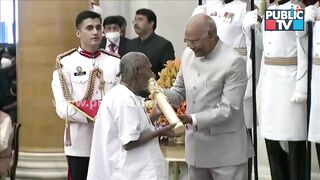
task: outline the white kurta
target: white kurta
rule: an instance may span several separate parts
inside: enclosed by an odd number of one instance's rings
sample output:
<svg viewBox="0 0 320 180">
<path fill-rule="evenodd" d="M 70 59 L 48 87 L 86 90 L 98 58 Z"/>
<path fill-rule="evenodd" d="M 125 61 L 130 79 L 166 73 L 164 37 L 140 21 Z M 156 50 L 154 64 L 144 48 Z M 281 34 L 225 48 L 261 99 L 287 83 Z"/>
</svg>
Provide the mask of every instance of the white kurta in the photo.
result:
<svg viewBox="0 0 320 180">
<path fill-rule="evenodd" d="M 99 91 L 99 79 L 96 80 L 92 97 L 93 100 L 101 100 L 105 93 L 119 81 L 116 76 L 119 71 L 119 59 L 109 55 L 102 53 L 95 58 L 89 58 L 80 54 L 81 49 L 79 47 L 78 50 L 60 60 L 62 66 L 62 71 L 72 99 L 76 101 L 82 100 L 85 94 L 88 84 L 90 72 L 95 69 L 98 68 L 102 69 L 105 86 L 104 91 Z M 88 157 L 90 154 L 91 142 L 93 130 L 93 123 L 88 121 L 86 117 L 68 104 L 63 94 L 57 70 L 53 71 L 53 79 L 51 84 L 54 97 L 55 100 L 56 112 L 61 119 L 67 119 L 74 122 L 70 124 L 71 146 L 64 146 L 65 154 L 71 156 Z"/>
<path fill-rule="evenodd" d="M 243 56 L 246 60 L 248 81 L 245 95 L 244 99 L 244 103 L 245 121 L 247 128 L 252 128 L 253 115 L 252 106 L 252 83 L 251 79 L 252 75 L 252 60 L 250 59 L 250 55 L 251 41 L 247 38 L 243 32 L 242 27 L 242 23 L 248 8 L 246 3 L 239 0 L 235 0 L 226 4 L 220 0 L 208 0 L 205 5 L 202 5 L 195 8 L 192 15 L 203 13 L 207 14 L 215 21 L 217 28 L 217 33 L 221 41 L 233 48 L 238 49 L 247 49 L 247 56 Z"/>
<path fill-rule="evenodd" d="M 320 143 L 320 65 L 313 65 L 312 70 L 311 101 L 311 112 L 310 116 L 309 133 L 308 139 L 313 142 L 315 142 Z M 320 7 L 318 7 L 317 10 L 317 19 L 314 25 L 313 30 L 313 55 L 314 59 L 320 59 Z"/>
<path fill-rule="evenodd" d="M 257 92 L 258 114 L 258 119 L 260 120 L 261 136 L 267 139 L 276 140 L 289 140 L 293 141 L 298 140 L 306 140 L 307 136 L 307 127 L 306 102 L 298 103 L 291 102 L 290 100 L 294 92 L 297 91 L 303 93 L 307 93 L 307 38 L 306 31 L 264 31 L 264 27 L 262 27 L 263 32 L 262 32 L 264 51 L 261 67 L 260 79 L 259 80 Z M 297 65 L 283 66 L 285 65 L 266 65 L 264 62 L 264 57 L 269 57 L 273 58 L 280 57 L 297 57 Z M 277 7 L 274 3 L 267 8 L 269 9 L 289 9 L 293 5 L 290 1 Z M 264 21 L 262 23 L 263 26 Z"/>
<path fill-rule="evenodd" d="M 147 131 L 153 131 L 154 127 L 151 123 L 143 107 L 143 99 L 132 93 L 128 88 L 123 85 L 119 84 L 109 91 L 103 99 L 98 112 L 93 135 L 92 146 L 87 180 L 167 180 L 165 168 L 165 163 L 159 144 L 157 137 L 147 143 L 138 147 L 128 151 L 123 148 L 123 146 L 131 141 L 137 140 L 142 132 Z"/>
</svg>

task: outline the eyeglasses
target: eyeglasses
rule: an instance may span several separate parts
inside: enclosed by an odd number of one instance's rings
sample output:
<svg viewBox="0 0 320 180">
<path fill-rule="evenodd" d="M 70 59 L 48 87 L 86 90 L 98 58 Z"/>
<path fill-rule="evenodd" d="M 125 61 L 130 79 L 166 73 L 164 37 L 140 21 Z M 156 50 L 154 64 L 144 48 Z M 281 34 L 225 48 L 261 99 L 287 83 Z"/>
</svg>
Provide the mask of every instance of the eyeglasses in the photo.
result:
<svg viewBox="0 0 320 180">
<path fill-rule="evenodd" d="M 184 39 L 184 41 L 187 45 L 188 47 L 193 46 L 191 47 L 198 46 L 200 43 L 201 39 L 207 35 L 209 34 L 203 34 L 200 36 L 201 37 L 195 40 L 190 40 Z"/>
<path fill-rule="evenodd" d="M 202 34 L 198 39 L 194 40 L 190 40 L 184 39 L 184 41 L 187 45 L 188 47 L 192 46 L 195 47 L 193 46 L 198 46 L 199 45 L 202 38 L 206 35 L 208 34 Z"/>
</svg>

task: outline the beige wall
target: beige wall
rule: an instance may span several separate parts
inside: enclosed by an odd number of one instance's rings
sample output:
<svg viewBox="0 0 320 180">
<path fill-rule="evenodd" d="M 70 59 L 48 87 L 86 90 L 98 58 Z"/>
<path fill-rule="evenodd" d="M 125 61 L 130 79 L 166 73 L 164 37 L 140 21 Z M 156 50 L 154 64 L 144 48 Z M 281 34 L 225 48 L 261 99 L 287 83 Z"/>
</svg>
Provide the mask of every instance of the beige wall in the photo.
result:
<svg viewBox="0 0 320 180">
<path fill-rule="evenodd" d="M 75 17 L 81 10 L 87 9 L 87 0 L 74 0 L 70 1 L 60 0 L 48 0 L 44 1 L 36 0 L 21 0 L 18 5 L 18 28 L 19 40 L 17 48 L 18 64 L 18 118 L 22 125 L 20 137 L 21 146 L 21 151 L 30 152 L 59 152 L 63 151 L 63 141 L 64 121 L 59 119 L 55 113 L 52 101 L 53 97 L 50 85 L 52 78 L 52 74 L 53 66 L 55 62 L 55 58 L 58 54 L 78 46 L 78 41 L 75 35 L 74 25 Z"/>
</svg>

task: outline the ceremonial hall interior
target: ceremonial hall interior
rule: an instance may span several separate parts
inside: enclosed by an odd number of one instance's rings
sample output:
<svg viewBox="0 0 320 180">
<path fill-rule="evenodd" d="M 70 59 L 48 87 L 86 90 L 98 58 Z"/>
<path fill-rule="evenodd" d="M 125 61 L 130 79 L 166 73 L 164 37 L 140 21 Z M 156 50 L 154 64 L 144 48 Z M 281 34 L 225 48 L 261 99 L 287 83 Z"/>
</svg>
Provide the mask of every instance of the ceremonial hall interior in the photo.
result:
<svg viewBox="0 0 320 180">
<path fill-rule="evenodd" d="M 79 122 L 69 121 L 67 104 L 67 118 L 62 118 L 57 106 L 57 92 L 65 93 L 61 78 L 57 73 L 65 72 L 71 63 L 61 64 L 73 53 L 82 58 L 96 58 L 94 53 L 84 57 L 87 49 L 82 49 L 80 42 L 82 36 L 75 19 L 81 12 L 88 11 L 98 14 L 101 19 L 102 40 L 97 58 L 106 56 L 118 59 L 121 68 L 122 58 L 137 50 L 130 50 L 129 45 L 135 41 L 147 44 L 149 39 L 139 39 L 139 10 L 151 10 L 156 16 L 156 27 L 151 34 L 173 45 L 173 57 L 161 60 L 160 71 L 154 72 L 156 68 L 146 52 L 146 57 L 150 59 L 153 73 L 160 90 L 147 95 L 144 102 L 145 114 L 149 114 L 149 105 L 163 113 L 152 125 L 156 129 L 171 124 L 174 130 L 180 122 L 183 133 L 176 137 L 154 136 L 156 148 L 160 148 L 163 159 L 164 169 L 160 177 L 138 175 L 134 178 L 122 176 L 103 177 L 104 180 L 150 180 L 165 180 L 190 180 L 203 178 L 189 172 L 200 168 L 208 170 L 209 175 L 208 179 L 226 179 L 215 175 L 216 169 L 223 168 L 231 161 L 227 154 L 232 151 L 242 157 L 241 153 L 245 153 L 245 178 L 238 176 L 242 180 L 320 180 L 320 73 L 320 0 L 241 0 L 0 0 L 0 130 L 1 146 L 0 157 L 0 180 L 44 179 L 49 180 L 74 180 L 70 174 L 69 152 L 65 147 L 68 136 L 78 129 L 69 127 Z M 187 61 L 192 57 L 197 56 L 197 46 L 207 40 L 207 34 L 191 39 L 188 33 L 194 18 L 208 17 L 215 22 L 215 33 L 219 39 L 216 46 L 227 47 L 231 50 L 214 60 L 227 62 L 231 51 L 244 60 L 245 86 L 241 92 L 235 90 L 239 84 L 234 84 L 231 88 L 229 80 L 236 80 L 226 74 L 222 77 L 223 85 L 212 77 L 217 73 L 224 73 L 230 70 L 218 70 L 214 66 L 198 71 L 192 71 L 202 65 L 198 64 L 188 67 L 194 61 L 206 63 L 206 59 Z M 270 20 L 265 16 L 265 12 L 278 11 L 289 12 L 297 3 L 303 10 L 302 30 L 291 29 L 274 31 L 268 30 Z M 249 140 L 243 140 L 252 150 L 252 156 L 241 150 L 242 145 L 222 142 L 226 149 L 218 148 L 219 144 L 206 145 L 204 142 L 221 142 L 209 140 L 198 144 L 195 138 L 222 138 L 236 132 L 220 129 L 223 123 L 230 125 L 232 121 L 241 121 Z M 182 79 L 186 102 L 176 106 L 171 104 L 169 96 L 162 99 L 156 94 L 167 95 L 166 89 L 176 85 L 178 75 Z M 124 24 L 125 33 L 119 32 L 113 34 L 106 31 L 107 18 L 111 17 L 120 21 L 120 16 L 124 18 L 120 27 Z M 109 144 L 103 149 L 91 151 L 87 179 L 100 179 L 90 173 L 98 173 L 104 169 L 96 164 L 90 165 L 96 158 L 91 158 L 92 154 L 103 150 L 108 151 Z M 93 134 L 92 149 L 95 141 L 95 126 L 99 120 L 98 116 L 105 99 L 99 99 L 100 107 L 91 118 L 86 117 L 93 130 L 86 132 Z M 74 64 L 71 76 L 90 76 L 80 65 Z M 108 47 L 116 34 L 120 40 L 116 52 L 109 52 Z M 211 127 L 203 127 L 202 120 L 207 119 L 200 114 L 207 110 L 212 119 Z M 196 99 L 202 92 L 207 94 L 211 92 L 213 96 L 220 96 L 217 101 L 208 102 L 211 96 Z M 73 82 L 67 85 L 69 96 L 73 93 L 80 82 Z M 120 54 L 121 43 L 124 37 L 128 43 L 126 53 Z M 125 154 L 131 151 L 139 152 L 138 148 L 128 149 L 124 145 L 117 150 Z M 182 124 L 179 119 L 187 114 L 192 124 Z M 221 91 L 216 94 L 208 89 L 217 85 Z M 226 160 L 216 167 L 215 158 L 220 160 L 222 156 Z M 157 51 L 157 45 L 149 44 L 149 51 Z M 283 20 L 283 27 L 290 26 L 291 20 Z M 138 160 L 130 166 L 123 166 L 124 169 L 140 165 Z M 242 100 L 240 104 L 234 103 L 232 95 Z M 292 20 L 293 28 L 298 27 L 299 20 Z M 196 79 L 207 73 L 213 75 L 204 79 Z M 54 87 L 55 74 L 59 86 L 58 91 Z M 171 51 L 167 49 L 154 56 L 160 56 Z M 214 154 L 208 153 L 210 148 L 220 150 Z M 76 107 L 73 111 L 83 113 L 81 107 Z M 250 102 L 246 113 L 246 97 Z M 251 123 L 247 124 L 247 116 L 251 116 Z M 102 136 L 107 134 L 107 129 L 100 132 Z M 235 47 L 234 44 L 244 44 L 244 47 Z M 149 146 L 151 140 L 140 146 Z M 206 161 L 213 158 L 212 166 Z M 200 165 L 202 161 L 207 162 L 205 167 Z M 87 85 L 83 88 L 83 96 L 86 92 Z M 234 116 L 233 111 L 242 111 Z M 226 180 L 238 178 L 229 176 Z M 230 111 L 231 115 L 219 114 L 226 113 Z M 78 139 L 80 147 L 83 142 Z M 108 78 L 104 82 L 108 86 Z M 198 84 L 205 82 L 203 87 Z M 95 90 L 90 95 L 94 97 Z M 171 111 L 177 113 L 168 115 Z M 177 121 L 173 124 L 171 118 Z M 188 70 L 191 72 L 181 75 Z M 69 103 L 74 103 L 65 99 Z"/>
</svg>

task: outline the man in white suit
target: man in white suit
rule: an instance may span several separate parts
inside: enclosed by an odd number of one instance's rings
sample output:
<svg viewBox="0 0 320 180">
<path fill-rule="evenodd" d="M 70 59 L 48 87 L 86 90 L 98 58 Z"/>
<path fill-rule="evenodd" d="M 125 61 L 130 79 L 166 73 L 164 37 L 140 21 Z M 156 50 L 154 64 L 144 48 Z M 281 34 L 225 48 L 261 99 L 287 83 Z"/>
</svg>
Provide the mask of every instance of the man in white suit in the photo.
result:
<svg viewBox="0 0 320 180">
<path fill-rule="evenodd" d="M 192 17 L 186 25 L 185 34 L 185 41 L 188 47 L 183 53 L 182 58 L 181 67 L 176 80 L 173 86 L 170 90 L 165 90 L 165 93 L 173 104 L 178 104 L 186 99 L 187 105 L 187 114 L 181 117 L 182 122 L 186 124 L 186 160 L 188 164 L 189 179 L 194 180 L 198 179 L 205 180 L 232 180 L 236 179 L 243 180 L 247 179 L 247 167 L 248 159 L 254 155 L 253 148 L 244 121 L 243 100 L 247 82 L 246 63 L 244 59 L 232 48 L 222 43 L 217 35 L 217 30 L 214 21 L 208 16 L 204 14 L 199 14 Z"/>
</svg>

